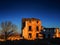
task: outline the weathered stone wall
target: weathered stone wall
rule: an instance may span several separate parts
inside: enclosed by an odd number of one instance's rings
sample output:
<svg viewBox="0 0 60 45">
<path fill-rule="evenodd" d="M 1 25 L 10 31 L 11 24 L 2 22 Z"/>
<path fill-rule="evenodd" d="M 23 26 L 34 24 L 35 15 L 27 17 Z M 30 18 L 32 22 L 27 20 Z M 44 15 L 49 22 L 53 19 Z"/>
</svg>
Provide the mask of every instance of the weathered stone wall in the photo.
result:
<svg viewBox="0 0 60 45">
<path fill-rule="evenodd" d="M 25 39 L 30 40 L 35 40 L 36 39 L 36 35 L 38 32 L 38 37 L 39 39 L 41 35 L 42 37 L 42 33 L 40 36 L 40 33 L 42 29 L 42 25 L 40 20 L 39 19 L 31 18 L 26 18 L 28 19 L 23 19 L 22 22 L 25 22 L 25 26 L 22 30 L 22 34 Z M 31 26 L 31 30 L 29 30 L 29 26 Z M 31 39 L 29 36 L 29 32 L 31 35 Z M 38 30 L 35 28 L 38 27 Z"/>
</svg>

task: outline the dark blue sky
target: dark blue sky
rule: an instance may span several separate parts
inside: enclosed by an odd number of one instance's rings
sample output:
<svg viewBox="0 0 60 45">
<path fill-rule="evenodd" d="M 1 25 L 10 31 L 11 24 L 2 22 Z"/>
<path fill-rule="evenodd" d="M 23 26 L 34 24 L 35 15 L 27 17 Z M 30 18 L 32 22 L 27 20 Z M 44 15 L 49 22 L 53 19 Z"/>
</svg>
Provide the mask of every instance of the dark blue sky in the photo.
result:
<svg viewBox="0 0 60 45">
<path fill-rule="evenodd" d="M 10 21 L 15 24 L 17 25 L 19 30 L 17 31 L 21 31 L 21 22 L 22 18 L 33 18 L 31 17 L 36 18 L 37 18 L 41 20 L 42 21 L 42 25 L 45 27 L 56 27 L 60 28 L 60 1 L 58 0 L 0 0 L 0 23 L 3 21 Z"/>
</svg>

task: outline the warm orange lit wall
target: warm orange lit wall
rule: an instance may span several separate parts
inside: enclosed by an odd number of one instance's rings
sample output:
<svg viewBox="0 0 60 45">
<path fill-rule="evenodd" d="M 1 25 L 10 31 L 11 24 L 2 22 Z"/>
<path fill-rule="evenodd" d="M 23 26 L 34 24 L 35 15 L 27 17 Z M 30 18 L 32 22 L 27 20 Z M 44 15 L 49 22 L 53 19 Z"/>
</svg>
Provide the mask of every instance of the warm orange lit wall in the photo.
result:
<svg viewBox="0 0 60 45">
<path fill-rule="evenodd" d="M 8 37 L 7 41 L 8 40 L 20 40 L 20 36 L 12 36 Z"/>
<path fill-rule="evenodd" d="M 60 38 L 60 33 L 58 28 L 56 28 L 55 31 L 55 37 Z"/>
<path fill-rule="evenodd" d="M 31 20 L 31 23 L 30 21 L 26 21 L 26 25 L 23 30 L 23 37 L 28 40 L 35 40 L 36 38 L 36 33 L 39 33 L 41 30 L 41 22 L 42 21 L 38 20 L 38 24 L 36 20 Z M 32 31 L 29 31 L 29 26 L 32 26 Z M 32 33 L 32 38 L 29 38 L 29 33 Z M 40 27 L 39 28 L 39 31 L 36 30 L 36 26 Z M 40 35 L 39 34 L 39 36 L 40 36 Z"/>
</svg>

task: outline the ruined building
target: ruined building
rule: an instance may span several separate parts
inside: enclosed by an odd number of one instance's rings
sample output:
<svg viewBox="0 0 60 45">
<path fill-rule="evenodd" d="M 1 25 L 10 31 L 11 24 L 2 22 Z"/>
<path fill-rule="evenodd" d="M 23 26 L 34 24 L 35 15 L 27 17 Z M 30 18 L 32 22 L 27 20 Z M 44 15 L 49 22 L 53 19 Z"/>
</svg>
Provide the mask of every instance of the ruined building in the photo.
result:
<svg viewBox="0 0 60 45">
<path fill-rule="evenodd" d="M 53 37 L 55 33 L 55 28 L 43 28 L 42 33 L 44 38 L 53 38 Z"/>
<path fill-rule="evenodd" d="M 39 39 L 43 38 L 43 35 L 41 34 L 40 33 L 43 28 L 42 27 L 41 21 L 39 19 L 33 18 L 23 18 L 22 21 L 22 35 L 24 39 L 30 40 L 34 40 L 38 38 Z"/>
</svg>

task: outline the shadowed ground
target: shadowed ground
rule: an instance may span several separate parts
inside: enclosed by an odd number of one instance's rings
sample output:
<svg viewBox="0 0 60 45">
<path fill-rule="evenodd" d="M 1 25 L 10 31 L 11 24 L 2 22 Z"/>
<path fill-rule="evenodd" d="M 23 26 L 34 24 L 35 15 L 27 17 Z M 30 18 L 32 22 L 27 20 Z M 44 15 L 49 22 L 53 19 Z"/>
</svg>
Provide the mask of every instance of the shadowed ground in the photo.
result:
<svg viewBox="0 0 60 45">
<path fill-rule="evenodd" d="M 58 39 L 40 39 L 39 41 L 39 39 L 32 41 L 34 40 L 28 41 L 30 40 L 22 40 L 16 41 L 18 40 L 12 41 L 10 41 L 0 42 L 0 45 L 60 45 L 60 39 L 56 38 Z"/>
</svg>

